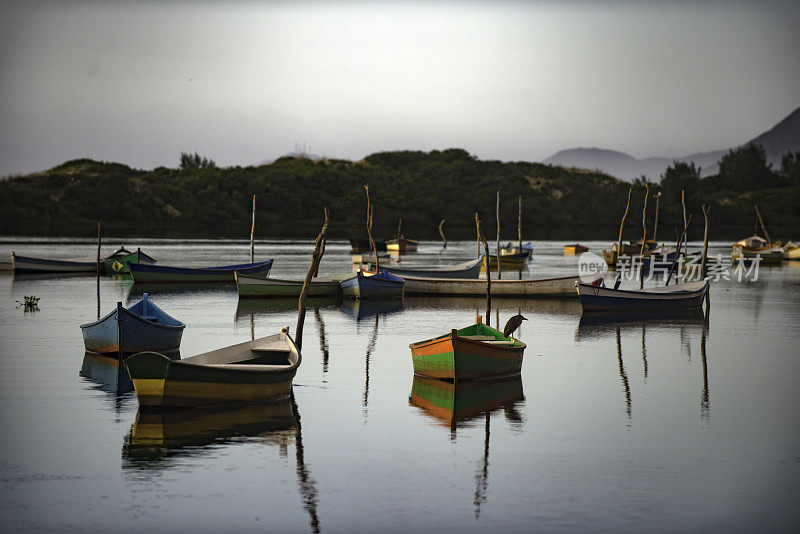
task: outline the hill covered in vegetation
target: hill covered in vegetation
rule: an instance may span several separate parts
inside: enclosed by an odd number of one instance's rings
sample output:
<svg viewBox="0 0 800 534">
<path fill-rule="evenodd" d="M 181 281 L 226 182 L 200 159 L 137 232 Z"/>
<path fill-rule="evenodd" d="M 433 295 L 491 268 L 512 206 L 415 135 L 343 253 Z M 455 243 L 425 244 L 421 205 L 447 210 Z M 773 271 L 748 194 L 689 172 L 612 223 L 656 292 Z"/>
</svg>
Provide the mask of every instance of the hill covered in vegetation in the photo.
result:
<svg viewBox="0 0 800 534">
<path fill-rule="evenodd" d="M 474 214 L 478 212 L 488 239 L 494 238 L 496 191 L 501 191 L 501 225 L 505 241 L 516 237 L 518 195 L 522 195 L 524 238 L 615 239 L 630 184 L 600 173 L 529 162 L 481 161 L 460 148 L 428 152 L 405 151 L 376 153 L 358 162 L 285 157 L 265 166 L 218 168 L 209 160 L 196 158 L 204 164 L 150 170 L 136 170 L 124 165 L 83 159 L 70 161 L 48 171 L 0 180 L 0 233 L 7 235 L 94 235 L 98 219 L 102 220 L 105 235 L 194 237 L 199 236 L 249 236 L 252 195 L 257 197 L 256 230 L 257 237 L 308 237 L 318 232 L 324 207 L 331 209 L 331 237 L 364 236 L 365 205 L 364 184 L 369 184 L 374 210 L 375 235 L 385 238 L 394 234 L 401 217 L 407 237 L 437 239 L 439 221 L 446 219 L 444 228 L 448 239 L 475 237 Z M 651 184 L 651 193 L 661 192 L 658 234 L 667 239 L 681 222 L 680 189 L 686 189 L 687 207 L 694 215 L 696 234 L 702 233 L 701 203 L 712 205 L 712 234 L 751 232 L 754 218 L 752 204 L 758 204 L 772 235 L 800 231 L 800 180 L 796 175 L 800 154 L 789 154 L 790 160 L 778 171 L 758 166 L 736 151 L 730 151 L 729 173 L 701 179 L 696 169 L 680 162 L 665 170 L 661 184 Z M 641 229 L 642 181 L 634 186 L 626 236 L 637 237 Z M 648 208 L 651 229 L 654 209 Z"/>
</svg>

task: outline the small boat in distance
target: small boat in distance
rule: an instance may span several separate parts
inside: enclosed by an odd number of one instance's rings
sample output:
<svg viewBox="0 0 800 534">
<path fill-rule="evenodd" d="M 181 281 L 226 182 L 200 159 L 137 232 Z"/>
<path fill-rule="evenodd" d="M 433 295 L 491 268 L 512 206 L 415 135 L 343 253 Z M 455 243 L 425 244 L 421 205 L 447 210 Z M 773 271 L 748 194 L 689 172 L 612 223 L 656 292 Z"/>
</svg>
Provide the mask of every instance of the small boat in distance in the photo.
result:
<svg viewBox="0 0 800 534">
<path fill-rule="evenodd" d="M 85 348 L 88 351 L 105 354 L 110 353 L 125 355 L 143 351 L 171 352 L 179 350 L 185 324 L 171 316 L 149 300 L 148 293 L 144 293 L 140 301 L 126 309 L 120 301 L 114 310 L 99 320 L 81 325 Z"/>
<path fill-rule="evenodd" d="M 529 242 L 522 244 L 522 248 L 509 242 L 508 244 L 500 249 L 500 254 L 503 255 L 526 254 L 530 257 L 532 253 L 533 249 L 533 245 Z"/>
<path fill-rule="evenodd" d="M 265 278 L 243 274 L 236 272 L 235 276 L 239 298 L 278 298 L 299 297 L 305 280 L 285 280 L 270 278 Z M 310 281 L 307 297 L 340 297 L 342 293 L 340 285 L 342 279 L 326 278 L 315 278 Z"/>
<path fill-rule="evenodd" d="M 778 263 L 782 261 L 784 252 L 779 242 L 770 243 L 765 239 L 757 235 L 754 235 L 747 238 L 741 239 L 732 245 L 732 259 L 735 261 L 751 261 L 759 257 L 762 263 Z"/>
<path fill-rule="evenodd" d="M 578 275 L 564 277 L 518 280 L 491 280 L 491 297 L 548 298 L 576 298 L 575 283 L 581 280 Z M 409 295 L 443 296 L 450 297 L 485 297 L 487 284 L 485 279 L 447 279 L 412 277 L 405 277 L 404 294 Z"/>
<path fill-rule="evenodd" d="M 96 258 L 77 258 L 60 260 L 17 255 L 12 249 L 11 254 L 11 259 L 13 270 L 17 273 L 96 273 L 98 268 L 98 263 Z M 104 265 L 101 259 L 100 266 L 100 273 L 104 272 Z"/>
<path fill-rule="evenodd" d="M 141 251 L 140 247 L 134 252 L 128 251 L 125 247 L 121 247 L 103 260 L 105 271 L 107 274 L 116 273 L 130 273 L 128 262 L 139 263 L 147 263 L 151 264 L 156 263 L 155 259 Z"/>
<path fill-rule="evenodd" d="M 386 240 L 386 250 L 403 253 L 417 251 L 419 241 L 407 239 L 403 236 L 399 238 Z"/>
<path fill-rule="evenodd" d="M 783 259 L 788 260 L 800 260 L 800 245 L 797 244 L 789 240 L 782 248 L 783 255 Z"/>
<path fill-rule="evenodd" d="M 133 383 L 141 409 L 156 411 L 163 409 L 230 405 L 273 401 L 288 397 L 291 392 L 293 379 L 302 360 L 300 351 L 288 333 L 288 327 L 283 327 L 280 333 L 174 361 L 154 352 L 140 352 L 126 359 L 125 363 Z"/>
<path fill-rule="evenodd" d="M 632 310 L 639 309 L 649 310 L 660 309 L 697 309 L 701 308 L 709 288 L 710 277 L 703 280 L 671 286 L 662 286 L 637 290 L 630 290 L 618 289 L 582 283 L 575 284 L 582 311 L 592 311 Z"/>
<path fill-rule="evenodd" d="M 410 344 L 414 373 L 421 376 L 454 381 L 468 379 L 496 379 L 520 375 L 524 351 L 526 344 L 512 337 L 506 337 L 502 332 L 482 323 L 480 319 L 477 323 L 459 330 L 453 329 L 450 333 L 422 341 Z"/>
<path fill-rule="evenodd" d="M 583 253 L 589 251 L 588 247 L 579 244 L 579 243 L 564 245 L 563 250 L 564 255 L 575 255 Z"/>
<path fill-rule="evenodd" d="M 507 254 L 503 254 L 501 249 L 500 262 L 501 270 L 522 270 L 526 268 L 528 260 L 531 254 L 531 250 L 521 253 Z M 489 266 L 492 270 L 496 270 L 498 265 L 498 255 L 489 254 Z M 485 272 L 485 262 L 484 261 L 483 269 Z"/>
<path fill-rule="evenodd" d="M 388 267 L 384 265 L 380 266 L 381 271 L 387 272 L 403 278 L 407 277 L 442 278 L 455 279 L 453 278 L 474 279 L 478 279 L 484 262 L 484 256 L 482 255 L 474 260 L 470 260 L 450 266 L 423 268 Z M 375 265 L 370 263 L 368 270 L 374 271 Z"/>
<path fill-rule="evenodd" d="M 168 266 L 140 263 L 128 263 L 134 283 L 162 283 L 166 282 L 173 283 L 236 283 L 234 273 L 257 276 L 266 278 L 273 263 L 273 258 L 262 262 L 212 267 L 193 268 Z"/>
<path fill-rule="evenodd" d="M 372 274 L 359 271 L 356 275 L 341 282 L 341 288 L 343 297 L 353 299 L 375 299 L 398 298 L 402 297 L 404 283 L 404 279 L 400 277 L 390 273 L 382 271 L 377 274 Z"/>
</svg>

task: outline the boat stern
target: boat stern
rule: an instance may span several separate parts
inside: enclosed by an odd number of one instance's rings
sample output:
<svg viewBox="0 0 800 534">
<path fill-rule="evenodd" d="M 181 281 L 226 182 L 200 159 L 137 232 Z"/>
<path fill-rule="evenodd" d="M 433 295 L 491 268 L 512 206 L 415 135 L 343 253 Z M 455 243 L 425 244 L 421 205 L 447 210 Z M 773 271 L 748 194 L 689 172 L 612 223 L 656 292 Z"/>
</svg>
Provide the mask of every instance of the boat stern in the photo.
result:
<svg viewBox="0 0 800 534">
<path fill-rule="evenodd" d="M 162 406 L 166 380 L 171 360 L 160 354 L 151 352 L 140 352 L 129 357 L 124 362 L 133 383 L 141 409 L 155 409 Z"/>
</svg>

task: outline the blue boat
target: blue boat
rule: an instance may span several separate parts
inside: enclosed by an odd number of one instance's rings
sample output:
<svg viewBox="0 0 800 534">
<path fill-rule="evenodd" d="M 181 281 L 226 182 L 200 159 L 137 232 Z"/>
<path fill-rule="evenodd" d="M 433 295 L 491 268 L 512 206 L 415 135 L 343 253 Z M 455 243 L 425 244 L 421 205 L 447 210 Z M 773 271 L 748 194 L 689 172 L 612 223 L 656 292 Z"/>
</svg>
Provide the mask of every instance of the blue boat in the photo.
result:
<svg viewBox="0 0 800 534">
<path fill-rule="evenodd" d="M 126 309 L 118 301 L 116 309 L 97 321 L 81 325 L 86 350 L 97 353 L 115 353 L 121 355 L 144 351 L 169 352 L 178 350 L 185 324 L 169 315 L 149 300 L 146 292 L 141 301 Z"/>
<path fill-rule="evenodd" d="M 341 282 L 342 293 L 345 298 L 359 299 L 401 298 L 403 290 L 404 279 L 400 277 L 387 272 L 382 272 L 371 275 L 360 270 L 354 277 L 345 280 Z"/>
<path fill-rule="evenodd" d="M 134 283 L 236 283 L 234 272 L 259 277 L 266 278 L 273 263 L 272 259 L 261 262 L 221 266 L 196 268 L 180 267 L 141 263 L 128 263 Z"/>
<path fill-rule="evenodd" d="M 671 286 L 663 286 L 637 290 L 624 290 L 582 283 L 576 283 L 579 300 L 583 311 L 643 310 L 656 310 L 700 309 L 708 291 L 710 277 L 704 280 Z"/>
</svg>

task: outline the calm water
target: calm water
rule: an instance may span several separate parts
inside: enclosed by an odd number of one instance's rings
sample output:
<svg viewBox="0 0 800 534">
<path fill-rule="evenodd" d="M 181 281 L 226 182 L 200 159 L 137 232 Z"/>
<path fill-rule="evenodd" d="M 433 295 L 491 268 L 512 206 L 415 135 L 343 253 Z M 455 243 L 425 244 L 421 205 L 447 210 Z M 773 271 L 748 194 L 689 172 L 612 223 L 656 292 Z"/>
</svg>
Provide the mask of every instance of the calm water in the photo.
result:
<svg viewBox="0 0 800 534">
<path fill-rule="evenodd" d="M 135 393 L 116 394 L 114 368 L 85 357 L 79 325 L 96 318 L 96 279 L 82 276 L 38 277 L 0 275 L 0 452 L 0 507 L 4 531 L 102 531 L 217 532 L 221 530 L 283 532 L 456 532 L 796 532 L 800 519 L 800 263 L 760 269 L 757 282 L 720 281 L 712 286 L 710 319 L 644 320 L 593 324 L 581 323 L 578 301 L 492 300 L 492 324 L 521 311 L 529 319 L 517 334 L 527 345 L 521 380 L 458 392 L 457 422 L 452 424 L 446 411 L 433 409 L 435 397 L 449 393 L 413 378 L 409 344 L 471 323 L 486 310 L 483 300 L 413 299 L 382 307 L 316 302 L 306 315 L 302 365 L 295 380 L 294 402 L 238 410 L 182 413 L 165 420 L 138 415 Z M 186 323 L 181 352 L 186 356 L 276 332 L 282 326 L 296 327 L 295 303 L 239 303 L 235 289 L 168 288 L 146 288 L 159 306 Z M 246 242 L 126 240 L 125 246 L 140 246 L 162 263 L 207 265 L 248 260 L 250 248 Z M 313 243 L 266 241 L 257 243 L 258 257 L 275 257 L 272 277 L 301 277 L 307 268 Z M 3 239 L 0 251 L 51 257 L 90 256 L 97 252 L 91 241 Z M 577 258 L 561 256 L 561 242 L 535 242 L 535 257 L 524 277 L 577 273 Z M 475 255 L 474 243 L 451 243 L 443 253 L 437 243 L 423 243 L 418 254 L 402 258 L 405 264 L 456 263 Z M 143 291 L 126 279 L 101 279 L 101 313 L 106 314 L 118 300 L 131 305 Z M 347 244 L 329 243 L 320 274 L 339 274 L 353 270 Z M 41 297 L 38 311 L 28 314 L 14 302 L 32 294 Z M 595 253 L 606 243 L 587 243 Z M 720 242 L 711 251 L 729 252 Z"/>
</svg>

